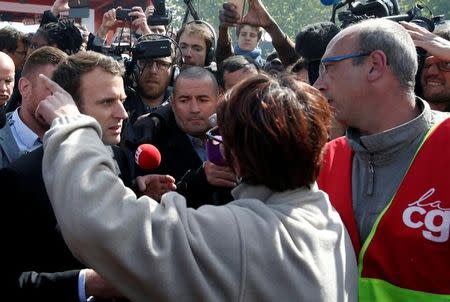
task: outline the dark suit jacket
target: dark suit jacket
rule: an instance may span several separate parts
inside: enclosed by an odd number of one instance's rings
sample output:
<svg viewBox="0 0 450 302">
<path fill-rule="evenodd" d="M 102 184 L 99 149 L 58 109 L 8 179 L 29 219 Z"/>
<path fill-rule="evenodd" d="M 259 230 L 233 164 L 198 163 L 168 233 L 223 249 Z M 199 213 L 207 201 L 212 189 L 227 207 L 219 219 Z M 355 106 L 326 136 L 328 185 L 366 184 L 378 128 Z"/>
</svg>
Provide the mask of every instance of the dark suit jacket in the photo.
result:
<svg viewBox="0 0 450 302">
<path fill-rule="evenodd" d="M 8 199 L 4 198 L 3 207 L 2 229 L 5 234 L 3 246 L 6 254 L 5 261 L 6 270 L 2 274 L 2 292 L 4 296 L 9 296 L 12 301 L 78 301 L 78 278 L 79 270 L 84 267 L 72 254 L 66 245 L 59 231 L 55 217 L 45 187 L 42 176 L 42 163 L 43 151 L 42 147 L 23 156 L 4 169 L 0 169 L 0 180 L 3 196 L 11 196 Z M 128 158 L 116 149 L 115 156 L 124 175 L 124 183 L 129 185 L 131 180 Z"/>
</svg>

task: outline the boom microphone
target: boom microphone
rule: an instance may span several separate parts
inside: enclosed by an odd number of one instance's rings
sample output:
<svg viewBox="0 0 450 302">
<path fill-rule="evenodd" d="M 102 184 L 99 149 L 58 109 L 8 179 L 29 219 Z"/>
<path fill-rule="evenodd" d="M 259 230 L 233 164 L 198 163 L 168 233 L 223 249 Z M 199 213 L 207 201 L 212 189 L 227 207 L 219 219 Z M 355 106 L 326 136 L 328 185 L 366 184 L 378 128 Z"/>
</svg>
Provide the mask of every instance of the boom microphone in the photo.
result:
<svg viewBox="0 0 450 302">
<path fill-rule="evenodd" d="M 145 170 L 152 170 L 156 168 L 160 165 L 161 161 L 161 155 L 159 151 L 154 145 L 150 144 L 141 144 L 137 149 L 135 153 L 135 161 L 137 165 L 141 168 Z"/>
</svg>

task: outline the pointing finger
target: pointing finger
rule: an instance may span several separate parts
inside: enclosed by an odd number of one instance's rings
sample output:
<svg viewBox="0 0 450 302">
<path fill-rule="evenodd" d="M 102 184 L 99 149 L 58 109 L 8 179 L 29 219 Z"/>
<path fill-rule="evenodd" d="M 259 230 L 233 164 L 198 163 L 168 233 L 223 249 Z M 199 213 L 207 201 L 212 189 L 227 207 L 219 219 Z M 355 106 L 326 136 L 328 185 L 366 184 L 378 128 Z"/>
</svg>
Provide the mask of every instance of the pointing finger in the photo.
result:
<svg viewBox="0 0 450 302">
<path fill-rule="evenodd" d="M 44 85 L 52 92 L 52 94 L 56 92 L 62 92 L 64 91 L 59 85 L 49 78 L 43 74 L 39 74 L 39 77 L 44 81 Z"/>
</svg>

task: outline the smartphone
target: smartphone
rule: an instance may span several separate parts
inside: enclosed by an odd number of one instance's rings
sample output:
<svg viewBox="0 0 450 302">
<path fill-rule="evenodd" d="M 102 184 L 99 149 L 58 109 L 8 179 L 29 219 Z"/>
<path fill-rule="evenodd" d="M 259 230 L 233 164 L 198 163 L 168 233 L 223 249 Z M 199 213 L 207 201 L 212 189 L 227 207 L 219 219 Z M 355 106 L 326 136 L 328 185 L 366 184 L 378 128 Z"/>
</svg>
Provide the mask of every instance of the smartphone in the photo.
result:
<svg viewBox="0 0 450 302">
<path fill-rule="evenodd" d="M 243 18 L 245 6 L 245 0 L 228 0 L 229 3 L 233 4 L 236 8 L 236 10 L 239 14 L 239 20 L 241 20 Z"/>
</svg>

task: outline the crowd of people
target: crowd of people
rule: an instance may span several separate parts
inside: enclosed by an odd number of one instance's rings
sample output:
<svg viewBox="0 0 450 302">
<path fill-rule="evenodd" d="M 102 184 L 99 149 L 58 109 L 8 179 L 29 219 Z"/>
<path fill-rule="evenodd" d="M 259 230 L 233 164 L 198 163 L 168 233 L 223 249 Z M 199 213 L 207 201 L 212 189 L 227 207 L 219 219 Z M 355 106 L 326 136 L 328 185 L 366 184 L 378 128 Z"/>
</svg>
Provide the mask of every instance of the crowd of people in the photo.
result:
<svg viewBox="0 0 450 302">
<path fill-rule="evenodd" d="M 117 19 L 121 6 L 105 11 L 100 27 L 93 33 L 62 14 L 69 9 L 69 0 L 56 0 L 50 10 L 44 12 L 39 30 L 29 36 L 11 27 L 0 28 L 0 180 L 5 198 L 4 235 L 8 244 L 2 283 L 3 292 L 15 301 L 409 301 L 450 301 L 448 258 L 450 251 L 450 195 L 448 190 L 450 114 L 450 22 L 438 24 L 433 32 L 412 23 L 373 18 L 341 28 L 332 22 L 319 22 L 300 28 L 294 40 L 285 34 L 260 0 L 249 0 L 247 13 L 243 17 L 234 4 L 225 2 L 218 13 L 220 24 L 217 29 L 201 19 L 186 22 L 178 30 L 150 22 L 155 7 L 132 7 L 129 22 Z M 144 144 L 154 145 L 161 154 L 161 162 L 150 170 L 135 160 Z M 274 51 L 265 58 L 258 46 L 264 31 L 271 36 Z M 235 29 L 237 41 L 231 40 L 230 29 Z"/>
</svg>

